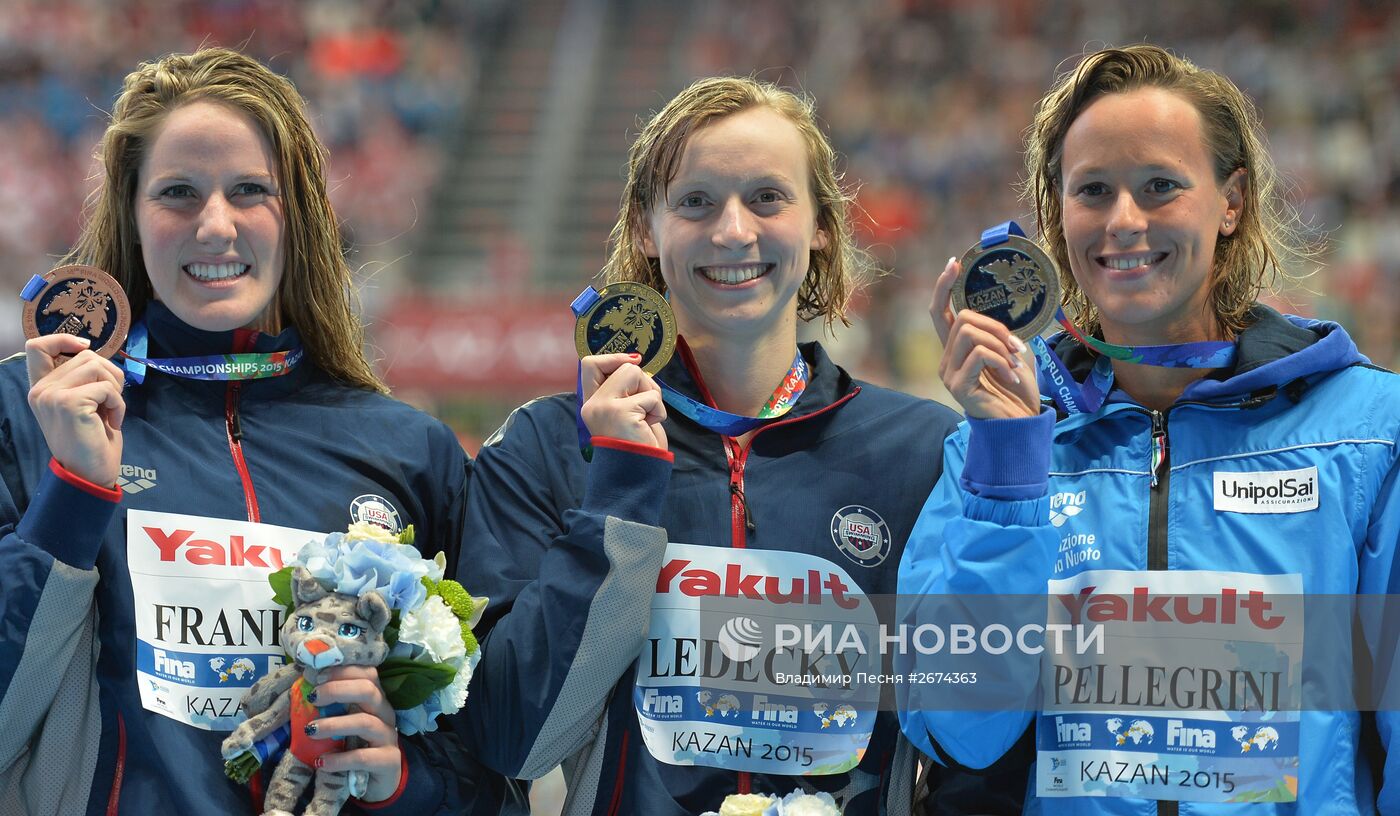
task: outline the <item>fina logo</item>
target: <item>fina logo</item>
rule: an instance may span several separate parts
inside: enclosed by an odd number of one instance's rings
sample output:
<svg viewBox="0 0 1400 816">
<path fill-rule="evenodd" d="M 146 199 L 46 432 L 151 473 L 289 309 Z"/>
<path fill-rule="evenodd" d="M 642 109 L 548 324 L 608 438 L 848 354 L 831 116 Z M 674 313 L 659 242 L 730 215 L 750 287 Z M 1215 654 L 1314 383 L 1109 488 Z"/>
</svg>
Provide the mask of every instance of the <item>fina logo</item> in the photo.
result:
<svg viewBox="0 0 1400 816">
<path fill-rule="evenodd" d="M 371 494 L 365 494 L 354 499 L 350 506 L 352 522 L 364 522 L 380 527 L 394 534 L 401 532 L 402 528 L 398 513 L 390 503 L 382 497 Z"/>
<path fill-rule="evenodd" d="M 838 510 L 833 516 L 830 529 L 833 541 L 840 551 L 856 564 L 866 567 L 874 567 L 883 562 L 893 548 L 888 526 L 878 513 L 862 505 L 848 505 Z"/>
<path fill-rule="evenodd" d="M 745 663 L 758 655 L 762 642 L 760 625 L 752 619 L 742 616 L 736 616 L 727 621 L 718 632 L 717 642 L 720 652 L 737 663 Z"/>
</svg>

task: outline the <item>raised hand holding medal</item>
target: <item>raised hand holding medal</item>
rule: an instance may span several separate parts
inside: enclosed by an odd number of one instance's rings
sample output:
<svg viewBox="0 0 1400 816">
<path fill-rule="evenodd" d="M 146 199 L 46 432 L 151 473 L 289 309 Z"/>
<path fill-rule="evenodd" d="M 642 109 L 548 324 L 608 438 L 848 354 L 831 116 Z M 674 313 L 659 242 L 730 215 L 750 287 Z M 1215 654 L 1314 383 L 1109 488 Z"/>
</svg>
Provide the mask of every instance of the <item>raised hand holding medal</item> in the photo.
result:
<svg viewBox="0 0 1400 816">
<path fill-rule="evenodd" d="M 791 411 L 806 389 L 809 373 L 806 362 L 796 353 L 790 368 L 756 416 L 737 415 L 700 402 L 651 377 L 665 365 L 678 343 L 674 316 L 665 298 L 651 288 L 636 282 L 619 282 L 605 287 L 601 292 L 587 287 L 570 306 L 577 319 L 575 338 L 581 361 L 576 392 L 580 407 L 578 426 L 580 446 L 586 458 L 590 456 L 592 433 L 665 448 L 665 435 L 660 423 L 666 418 L 664 405 L 653 406 L 652 388 L 671 407 L 711 431 L 735 438 Z M 599 390 L 607 401 L 596 406 L 586 405 Z"/>
<path fill-rule="evenodd" d="M 108 359 L 125 341 L 131 315 L 123 289 L 109 276 L 94 267 L 65 266 L 33 278 L 22 293 L 26 359 L 30 388 L 28 401 L 56 462 L 92 484 L 111 485 L 117 480 L 122 452 L 121 426 L 125 415 L 122 371 Z"/>
<path fill-rule="evenodd" d="M 117 281 L 97 267 L 68 264 L 32 278 L 21 291 L 23 329 L 27 339 L 56 334 L 70 335 L 89 341 L 89 348 L 101 357 L 110 358 L 122 347 L 131 324 L 131 310 L 125 293 Z"/>
<path fill-rule="evenodd" d="M 667 450 L 667 442 L 662 423 L 666 415 L 660 387 L 651 377 L 665 365 L 674 351 L 677 335 L 674 317 L 664 298 L 652 288 L 633 282 L 617 282 L 596 290 L 589 286 L 570 306 L 576 318 L 575 340 L 580 362 L 577 386 L 579 444 L 587 457 L 591 452 L 591 436 L 598 435 Z"/>
<path fill-rule="evenodd" d="M 960 263 L 952 258 L 936 285 L 931 314 L 946 348 L 939 374 L 969 416 L 980 418 L 1025 416 L 1037 413 L 1039 404 L 1021 400 L 1029 413 L 1019 413 L 1004 379 L 1018 386 L 1026 379 L 1034 386 L 1034 377 L 1020 377 L 1013 369 L 1021 368 L 1019 357 L 1003 355 L 1004 350 L 1026 351 L 1019 337 L 1028 337 L 1037 366 L 1051 384 L 1051 396 L 1065 413 L 1096 412 L 1113 385 L 1113 362 L 1176 368 L 1223 368 L 1234 363 L 1235 344 L 1225 341 L 1204 341 L 1163 345 L 1117 345 L 1078 331 L 1059 306 L 1054 264 L 1025 235 L 1013 220 L 988 229 Z M 1101 355 L 1088 378 L 1079 383 L 1040 335 L 1051 318 L 1080 343 Z M 963 322 L 978 328 L 957 332 Z"/>
<path fill-rule="evenodd" d="M 970 250 L 963 263 L 952 257 L 935 284 L 930 314 L 943 346 L 938 375 L 969 418 L 1008 418 L 1032 416 L 1039 412 L 1039 395 L 1033 368 L 1027 364 L 1027 346 L 1017 331 L 997 318 L 997 314 L 1014 317 L 1015 329 L 1033 328 L 1038 315 L 1030 314 L 1045 300 L 1057 305 L 1047 292 L 1033 291 L 1040 278 L 1024 269 L 1023 258 L 978 258 L 976 252 Z M 964 270 L 980 260 L 979 274 L 970 287 Z M 997 272 L 1008 281 L 1005 285 L 997 280 Z M 979 304 L 992 314 L 982 313 L 975 306 Z M 970 288 L 974 307 L 968 305 Z M 1000 262 L 987 270 L 990 261 Z"/>
</svg>

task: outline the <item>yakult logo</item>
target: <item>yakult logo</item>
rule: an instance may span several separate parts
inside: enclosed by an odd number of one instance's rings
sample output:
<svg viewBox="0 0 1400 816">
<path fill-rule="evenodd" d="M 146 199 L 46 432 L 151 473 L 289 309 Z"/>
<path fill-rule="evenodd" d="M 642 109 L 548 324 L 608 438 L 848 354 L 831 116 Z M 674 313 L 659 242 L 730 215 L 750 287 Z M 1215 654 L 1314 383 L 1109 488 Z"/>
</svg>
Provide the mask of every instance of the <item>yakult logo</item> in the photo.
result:
<svg viewBox="0 0 1400 816">
<path fill-rule="evenodd" d="M 161 562 L 174 562 L 178 559 L 196 565 L 212 565 L 238 567 L 251 566 L 272 570 L 280 570 L 284 565 L 281 550 L 265 545 L 248 545 L 240 534 L 229 536 L 227 543 L 212 540 L 195 538 L 195 531 L 186 529 L 175 529 L 168 532 L 160 527 L 144 526 L 143 530 L 157 548 Z"/>
<path fill-rule="evenodd" d="M 1252 590 L 1243 593 L 1233 588 L 1223 588 L 1216 594 L 1179 594 L 1154 593 L 1146 586 L 1133 587 L 1130 594 L 1099 594 L 1095 585 L 1081 589 L 1077 595 L 1062 594 L 1055 596 L 1069 613 L 1071 623 L 1147 622 L 1189 624 L 1199 623 L 1232 625 L 1247 622 L 1260 629 L 1275 630 L 1285 622 L 1285 615 L 1272 613 L 1273 604 L 1262 591 Z"/>
<path fill-rule="evenodd" d="M 1235 473 L 1218 471 L 1214 473 L 1214 509 L 1218 511 L 1259 514 L 1304 512 L 1317 509 L 1319 505 L 1317 468 L 1315 466 L 1297 470 Z"/>
<path fill-rule="evenodd" d="M 845 610 L 860 607 L 860 599 L 848 596 L 850 588 L 836 572 L 822 573 L 816 570 L 807 570 L 805 576 L 775 576 L 745 571 L 743 564 L 728 563 L 722 573 L 693 565 L 689 559 L 673 558 L 665 563 L 658 577 L 655 593 L 663 595 L 675 590 L 689 597 L 719 596 L 740 597 L 780 604 L 800 604 L 821 605 L 826 597 Z"/>
</svg>

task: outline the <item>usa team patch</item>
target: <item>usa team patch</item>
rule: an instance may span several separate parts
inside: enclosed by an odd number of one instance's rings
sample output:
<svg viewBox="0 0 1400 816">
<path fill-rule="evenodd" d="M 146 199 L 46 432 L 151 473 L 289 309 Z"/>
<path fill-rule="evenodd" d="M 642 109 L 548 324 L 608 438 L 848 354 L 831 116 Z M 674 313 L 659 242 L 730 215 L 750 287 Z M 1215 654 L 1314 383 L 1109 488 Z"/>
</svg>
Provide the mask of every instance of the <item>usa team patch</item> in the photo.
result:
<svg viewBox="0 0 1400 816">
<path fill-rule="evenodd" d="M 860 566 L 873 567 L 883 562 L 892 550 L 892 539 L 885 521 L 877 512 L 860 505 L 848 505 L 838 510 L 833 516 L 830 529 L 834 544 L 843 554 Z"/>
<path fill-rule="evenodd" d="M 353 499 L 350 508 L 352 523 L 365 522 L 383 528 L 394 535 L 402 531 L 402 525 L 397 511 L 385 498 L 372 494 L 366 494 Z"/>
</svg>

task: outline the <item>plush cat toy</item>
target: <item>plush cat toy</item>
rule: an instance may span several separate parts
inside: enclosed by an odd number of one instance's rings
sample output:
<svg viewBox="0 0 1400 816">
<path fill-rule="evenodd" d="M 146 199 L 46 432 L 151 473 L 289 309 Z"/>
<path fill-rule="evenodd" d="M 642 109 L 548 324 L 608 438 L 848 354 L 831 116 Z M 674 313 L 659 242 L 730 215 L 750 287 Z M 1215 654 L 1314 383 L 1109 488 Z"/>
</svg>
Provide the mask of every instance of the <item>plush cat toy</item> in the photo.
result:
<svg viewBox="0 0 1400 816">
<path fill-rule="evenodd" d="M 359 746 L 347 744 L 358 739 L 316 739 L 305 734 L 304 725 L 320 717 L 344 713 L 329 706 L 319 710 L 307 700 L 307 695 L 328 678 L 329 668 L 342 665 L 379 666 L 390 652 L 383 633 L 391 618 L 391 609 L 378 592 L 370 591 L 360 597 L 327 591 L 304 566 L 292 570 L 293 610 L 281 627 L 281 643 L 294 661 L 261 678 L 250 689 L 244 703 L 249 717 L 222 742 L 221 754 L 230 761 L 249 751 L 255 744 L 290 726 L 290 746 L 271 777 L 265 798 L 265 816 L 289 816 L 314 774 L 315 784 L 313 798 L 304 812 L 305 816 L 336 816 L 347 799 L 364 791 L 367 778 L 365 771 L 320 771 L 314 766 L 319 755 Z"/>
</svg>

